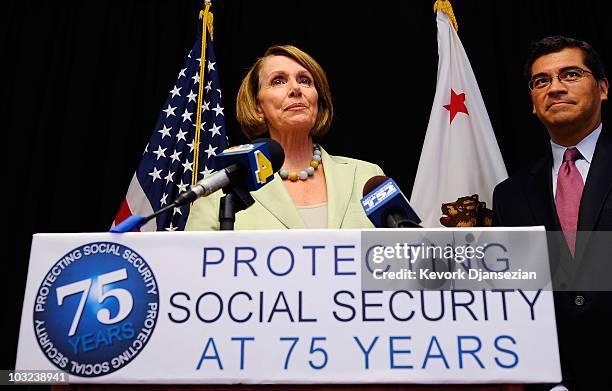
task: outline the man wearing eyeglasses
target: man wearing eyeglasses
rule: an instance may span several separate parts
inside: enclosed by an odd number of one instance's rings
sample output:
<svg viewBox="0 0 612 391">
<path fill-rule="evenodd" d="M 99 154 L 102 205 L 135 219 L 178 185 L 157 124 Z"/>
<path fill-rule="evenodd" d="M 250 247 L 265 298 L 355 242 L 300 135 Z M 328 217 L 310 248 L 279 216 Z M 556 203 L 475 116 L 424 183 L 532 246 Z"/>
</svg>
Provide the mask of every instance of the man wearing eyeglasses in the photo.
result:
<svg viewBox="0 0 612 391">
<path fill-rule="evenodd" d="M 552 36 L 533 43 L 525 68 L 534 113 L 549 132 L 551 148 L 545 156 L 532 167 L 518 172 L 496 187 L 493 198 L 494 222 L 496 226 L 523 226 L 544 225 L 549 233 L 549 253 L 553 281 L 557 327 L 563 377 L 562 385 L 541 387 L 535 389 L 573 390 L 612 390 L 612 372 L 610 362 L 612 355 L 612 326 L 608 323 L 612 316 L 612 271 L 611 240 L 595 240 L 594 235 L 584 231 L 612 231 L 612 131 L 602 123 L 601 107 L 608 94 L 608 83 L 602 62 L 593 48 L 586 42 L 560 36 Z"/>
</svg>

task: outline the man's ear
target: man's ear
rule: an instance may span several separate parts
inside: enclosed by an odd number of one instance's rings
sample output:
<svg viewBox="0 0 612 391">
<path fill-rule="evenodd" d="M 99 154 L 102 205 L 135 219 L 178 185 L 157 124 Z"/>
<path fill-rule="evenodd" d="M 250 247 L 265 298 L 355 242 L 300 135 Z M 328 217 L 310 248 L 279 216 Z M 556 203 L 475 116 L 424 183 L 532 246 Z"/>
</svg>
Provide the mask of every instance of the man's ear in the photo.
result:
<svg viewBox="0 0 612 391">
<path fill-rule="evenodd" d="M 536 114 L 536 110 L 535 105 L 532 105 L 532 114 L 536 115 L 534 114 Z"/>
<path fill-rule="evenodd" d="M 598 84 L 599 84 L 600 93 L 600 97 L 602 101 L 608 99 L 608 92 L 609 84 L 608 79 L 604 78 L 600 80 L 599 80 Z"/>
</svg>

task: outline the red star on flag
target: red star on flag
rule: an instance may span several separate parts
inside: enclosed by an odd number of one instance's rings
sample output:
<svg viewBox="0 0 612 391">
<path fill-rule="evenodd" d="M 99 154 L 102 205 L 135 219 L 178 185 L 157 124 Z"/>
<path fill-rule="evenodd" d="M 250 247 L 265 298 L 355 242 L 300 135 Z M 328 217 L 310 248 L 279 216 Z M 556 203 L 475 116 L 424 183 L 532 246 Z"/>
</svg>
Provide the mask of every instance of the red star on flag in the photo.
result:
<svg viewBox="0 0 612 391">
<path fill-rule="evenodd" d="M 468 115 L 469 115 L 467 108 L 465 105 L 465 93 L 457 94 L 455 92 L 452 88 L 451 91 L 451 100 L 450 104 L 442 106 L 450 112 L 450 123 L 452 124 L 454 118 L 459 111 Z"/>
</svg>

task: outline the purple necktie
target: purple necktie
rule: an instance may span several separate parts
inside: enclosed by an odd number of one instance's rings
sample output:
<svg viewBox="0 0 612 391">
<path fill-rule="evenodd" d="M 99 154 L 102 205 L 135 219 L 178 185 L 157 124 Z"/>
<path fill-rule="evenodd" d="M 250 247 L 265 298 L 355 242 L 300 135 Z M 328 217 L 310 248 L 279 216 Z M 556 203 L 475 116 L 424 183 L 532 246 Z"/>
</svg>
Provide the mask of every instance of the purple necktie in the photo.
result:
<svg viewBox="0 0 612 391">
<path fill-rule="evenodd" d="M 580 202 L 584 186 L 584 182 L 582 177 L 575 164 L 576 160 L 582 158 L 580 152 L 575 148 L 569 148 L 564 152 L 563 161 L 559 169 L 557 177 L 556 200 L 556 208 L 560 224 L 572 256 L 574 256 L 575 251 L 576 235 Z"/>
</svg>

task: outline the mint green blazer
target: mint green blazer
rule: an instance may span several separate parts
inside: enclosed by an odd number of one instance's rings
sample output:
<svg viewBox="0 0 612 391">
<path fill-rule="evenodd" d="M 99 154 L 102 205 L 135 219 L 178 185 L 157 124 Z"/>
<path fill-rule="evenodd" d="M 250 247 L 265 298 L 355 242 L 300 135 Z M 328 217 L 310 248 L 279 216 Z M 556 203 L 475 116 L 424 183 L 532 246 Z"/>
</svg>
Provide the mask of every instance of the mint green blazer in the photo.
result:
<svg viewBox="0 0 612 391">
<path fill-rule="evenodd" d="M 329 155 L 326 151 L 322 149 L 322 159 L 326 180 L 328 204 L 328 228 L 373 228 L 360 203 L 364 184 L 373 176 L 384 175 L 380 167 L 374 164 L 350 158 Z M 236 214 L 235 230 L 242 230 L 285 229 L 305 228 L 304 223 L 294 203 L 277 173 L 272 181 L 251 194 L 255 200 L 254 204 L 247 209 Z M 223 195 L 222 191 L 217 191 L 209 196 L 197 200 L 192 206 L 188 219 L 185 230 L 219 230 L 218 216 L 220 200 Z"/>
</svg>

